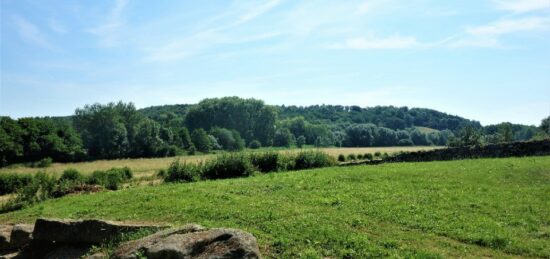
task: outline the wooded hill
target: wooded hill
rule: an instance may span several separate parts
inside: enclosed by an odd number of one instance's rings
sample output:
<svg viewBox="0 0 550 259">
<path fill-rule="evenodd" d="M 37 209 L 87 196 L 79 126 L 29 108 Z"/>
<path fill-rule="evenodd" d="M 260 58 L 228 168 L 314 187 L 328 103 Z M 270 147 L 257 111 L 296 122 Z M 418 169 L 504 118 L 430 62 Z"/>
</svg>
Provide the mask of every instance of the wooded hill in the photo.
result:
<svg viewBox="0 0 550 259">
<path fill-rule="evenodd" d="M 368 146 L 450 145 L 454 146 L 519 141 L 547 137 L 549 132 L 543 127 L 530 126 L 505 123 L 483 127 L 479 122 L 429 109 L 386 106 L 369 107 L 328 105 L 319 105 L 303 107 L 266 105 L 262 100 L 225 97 L 204 100 L 194 105 L 187 104 L 155 106 L 137 110 L 132 103 L 116 103 L 87 105 L 76 110 L 74 116 L 47 118 L 23 118 L 16 120 L 6 117 L 0 117 L 0 165 L 22 162 L 29 162 L 49 158 L 55 161 L 72 161 L 137 157 L 171 156 L 184 152 L 192 154 L 198 151 L 206 153 L 212 150 L 240 150 L 246 147 L 255 148 L 270 146 L 284 147 L 309 145 L 322 146 L 347 146 L 351 147 Z"/>
</svg>

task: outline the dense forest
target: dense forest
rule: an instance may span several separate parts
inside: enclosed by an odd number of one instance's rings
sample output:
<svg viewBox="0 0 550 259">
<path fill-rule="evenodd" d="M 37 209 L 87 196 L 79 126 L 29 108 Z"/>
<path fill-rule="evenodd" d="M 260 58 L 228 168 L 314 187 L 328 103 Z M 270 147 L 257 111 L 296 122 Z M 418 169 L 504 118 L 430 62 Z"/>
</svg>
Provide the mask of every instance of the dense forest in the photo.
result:
<svg viewBox="0 0 550 259">
<path fill-rule="evenodd" d="M 539 127 L 505 123 L 483 127 L 479 122 L 470 120 L 429 109 L 385 106 L 363 108 L 356 106 L 320 105 L 303 107 L 266 105 L 262 100 L 225 97 L 204 100 L 194 105 L 174 105 L 156 106 L 138 110 L 132 103 L 93 104 L 78 108 L 73 116 L 64 117 L 22 118 L 15 120 L 8 117 L 0 117 L 0 165 L 51 159 L 59 162 L 136 157 L 155 157 L 200 152 L 207 153 L 213 150 L 225 150 L 234 151 L 246 148 L 304 146 L 302 145 L 355 147 L 382 146 L 445 145 L 455 146 L 488 144 L 546 138 L 550 135 L 549 118 L 544 119 Z"/>
</svg>

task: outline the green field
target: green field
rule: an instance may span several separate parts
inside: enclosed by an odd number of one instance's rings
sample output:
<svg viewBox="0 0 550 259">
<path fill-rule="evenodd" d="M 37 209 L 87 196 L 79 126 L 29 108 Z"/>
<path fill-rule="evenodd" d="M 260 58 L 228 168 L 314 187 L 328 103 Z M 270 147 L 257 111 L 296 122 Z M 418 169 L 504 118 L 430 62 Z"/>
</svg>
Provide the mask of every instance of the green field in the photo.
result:
<svg viewBox="0 0 550 259">
<path fill-rule="evenodd" d="M 261 251 L 265 257 L 281 258 L 308 257 L 390 257 L 425 258 L 470 257 L 550 257 L 550 156 L 539 157 L 466 160 L 445 162 L 401 163 L 366 166 L 337 167 L 281 173 L 274 173 L 247 178 L 152 186 L 137 187 L 119 191 L 69 196 L 44 202 L 22 210 L 0 215 L 0 223 L 31 222 L 38 217 L 83 218 L 98 218 L 114 220 L 166 223 L 176 225 L 196 223 L 211 227 L 232 227 L 244 229 L 254 234 L 258 239 Z"/>
</svg>

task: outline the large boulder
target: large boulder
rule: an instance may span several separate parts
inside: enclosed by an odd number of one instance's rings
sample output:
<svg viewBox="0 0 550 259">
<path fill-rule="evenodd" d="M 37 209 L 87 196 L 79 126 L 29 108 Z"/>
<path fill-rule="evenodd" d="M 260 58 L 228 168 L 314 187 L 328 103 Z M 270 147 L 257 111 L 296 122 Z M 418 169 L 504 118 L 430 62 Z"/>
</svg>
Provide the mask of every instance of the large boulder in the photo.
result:
<svg viewBox="0 0 550 259">
<path fill-rule="evenodd" d="M 172 230 L 162 231 L 147 237 L 121 244 L 115 251 L 113 257 L 121 259 L 133 259 L 142 256 L 153 259 L 158 258 L 260 258 L 260 255 L 256 240 L 251 234 L 240 230 L 232 229 L 214 229 L 206 230 L 199 226 L 195 225 L 188 225 L 184 227 Z"/>
<path fill-rule="evenodd" d="M 34 228 L 34 226 L 29 224 L 17 224 L 15 225 L 14 225 L 11 231 L 10 244 L 12 249 L 18 249 L 23 247 L 29 244 L 31 240 L 31 236 Z"/>
<path fill-rule="evenodd" d="M 0 252 L 3 251 L 5 251 L 11 249 L 10 240 L 11 232 L 13 228 L 13 226 L 11 225 L 0 225 Z"/>
<path fill-rule="evenodd" d="M 73 220 L 51 219 L 41 219 L 36 219 L 33 235 L 33 240 L 40 242 L 44 241 L 59 244 L 99 244 L 115 237 L 121 233 L 137 231 L 143 229 L 154 229 L 156 230 L 166 228 L 166 227 L 154 225 L 130 224 L 110 221 L 94 220 Z"/>
</svg>

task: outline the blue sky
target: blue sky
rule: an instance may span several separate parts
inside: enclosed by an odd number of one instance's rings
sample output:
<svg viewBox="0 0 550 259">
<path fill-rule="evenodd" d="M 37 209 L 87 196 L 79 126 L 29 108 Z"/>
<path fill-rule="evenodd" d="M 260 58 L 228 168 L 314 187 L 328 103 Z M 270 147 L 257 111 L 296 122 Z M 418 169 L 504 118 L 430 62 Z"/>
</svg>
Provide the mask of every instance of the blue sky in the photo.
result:
<svg viewBox="0 0 550 259">
<path fill-rule="evenodd" d="M 480 121 L 484 125 L 505 121 L 538 125 L 543 117 L 550 115 L 550 0 L 483 0 L 449 1 L 430 0 L 302 1 L 278 0 L 256 1 L 149 1 L 139 0 L 97 1 L 47 1 L 1 0 L 1 61 L 0 114 L 15 117 L 72 114 L 77 107 L 97 102 L 103 103 L 120 100 L 134 102 L 137 107 L 166 104 L 193 103 L 208 97 L 235 96 L 260 98 L 269 104 L 303 105 L 320 104 L 334 104 L 367 106 L 388 105 L 430 108 Z"/>
</svg>

